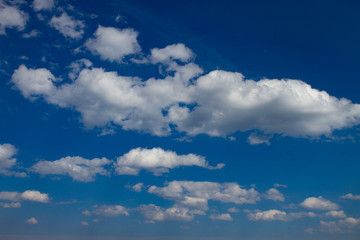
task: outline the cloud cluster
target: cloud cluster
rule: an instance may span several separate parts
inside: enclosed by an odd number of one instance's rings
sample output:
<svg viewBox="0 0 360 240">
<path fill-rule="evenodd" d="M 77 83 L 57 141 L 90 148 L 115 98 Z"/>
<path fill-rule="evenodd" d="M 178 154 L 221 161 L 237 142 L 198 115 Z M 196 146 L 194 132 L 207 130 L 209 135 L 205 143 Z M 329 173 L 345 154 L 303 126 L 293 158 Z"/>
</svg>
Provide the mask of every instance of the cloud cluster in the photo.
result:
<svg viewBox="0 0 360 240">
<path fill-rule="evenodd" d="M 167 136 L 175 130 L 191 136 L 202 134 L 224 137 L 239 131 L 256 130 L 264 134 L 251 134 L 248 140 L 250 144 L 269 143 L 270 138 L 274 133 L 286 136 L 312 138 L 325 135 L 330 136 L 333 131 L 354 126 L 360 123 L 360 105 L 343 98 L 339 99 L 312 87 L 303 81 L 288 79 L 263 79 L 258 81 L 248 80 L 240 73 L 216 70 L 201 76 L 203 70 L 193 62 L 186 62 L 193 58 L 192 51 L 182 44 L 174 44 L 161 49 L 152 49 L 149 58 L 152 63 L 164 63 L 168 74 L 165 78 L 141 80 L 137 77 L 120 76 L 115 72 L 108 72 L 100 68 L 83 69 L 74 81 L 56 87 L 52 81 L 53 75 L 45 69 L 28 69 L 22 64 L 14 73 L 11 80 L 27 99 L 34 95 L 41 96 L 49 103 L 65 108 L 72 108 L 81 113 L 83 123 L 88 127 L 105 127 L 112 124 L 119 125 L 124 129 L 146 132 L 159 136 Z M 93 38 L 88 40 L 85 44 L 89 50 L 107 60 L 121 62 L 125 55 L 134 54 L 140 51 L 136 38 L 138 33 L 131 29 L 118 29 L 99 26 Z M 33 72 L 44 74 L 29 82 L 27 73 Z M 33 87 L 31 82 L 38 82 L 43 84 L 41 89 Z"/>
<path fill-rule="evenodd" d="M 94 181 L 94 178 L 97 174 L 102 175 L 109 175 L 108 171 L 103 167 L 112 163 L 113 162 L 105 158 L 97 158 L 90 160 L 75 156 L 76 157 L 65 157 L 55 161 L 40 161 L 38 162 L 30 168 L 30 171 L 38 173 L 42 175 L 67 175 L 71 177 L 76 181 L 87 182 Z"/>
<path fill-rule="evenodd" d="M 360 218 L 346 217 L 348 218 L 337 220 L 339 221 L 331 221 L 327 222 L 323 221 L 320 221 L 320 230 L 324 232 L 333 233 L 342 233 L 349 232 L 353 231 L 353 229 L 360 227 Z"/>
<path fill-rule="evenodd" d="M 12 168 L 16 166 L 17 159 L 13 157 L 13 156 L 17 154 L 18 150 L 13 145 L 9 144 L 0 144 L 0 174 L 9 176 L 26 177 L 26 173 L 11 171 Z"/>
<path fill-rule="evenodd" d="M 50 201 L 48 194 L 33 190 L 27 190 L 22 193 L 14 192 L 5 192 L 7 191 L 0 192 L 0 198 L 1 200 L 14 201 L 29 201 L 46 203 Z"/>
<path fill-rule="evenodd" d="M 84 30 L 85 26 L 83 22 L 79 20 L 75 20 L 66 13 L 64 11 L 59 17 L 55 16 L 52 17 L 49 23 L 51 27 L 52 27 L 59 31 L 65 37 L 67 37 L 75 39 L 80 39 L 84 33 Z"/>
<path fill-rule="evenodd" d="M 28 19 L 28 15 L 24 12 L 20 10 L 17 6 L 14 5 L 14 6 L 6 4 L 6 2 L 2 0 L 0 0 L 0 35 L 5 35 L 6 33 L 6 28 L 15 28 L 19 31 L 23 31 L 25 27 Z"/>
<path fill-rule="evenodd" d="M 211 169 L 218 169 L 222 168 L 225 164 L 219 164 L 215 167 L 211 167 L 205 159 L 204 157 L 195 154 L 179 155 L 172 151 L 166 151 L 160 148 L 145 149 L 141 148 L 136 148 L 122 156 L 117 159 L 116 170 L 117 173 L 123 175 L 138 175 L 140 170 L 145 169 L 155 175 L 160 175 L 164 173 L 168 173 L 170 169 L 176 168 L 182 166 L 196 166 Z"/>
</svg>

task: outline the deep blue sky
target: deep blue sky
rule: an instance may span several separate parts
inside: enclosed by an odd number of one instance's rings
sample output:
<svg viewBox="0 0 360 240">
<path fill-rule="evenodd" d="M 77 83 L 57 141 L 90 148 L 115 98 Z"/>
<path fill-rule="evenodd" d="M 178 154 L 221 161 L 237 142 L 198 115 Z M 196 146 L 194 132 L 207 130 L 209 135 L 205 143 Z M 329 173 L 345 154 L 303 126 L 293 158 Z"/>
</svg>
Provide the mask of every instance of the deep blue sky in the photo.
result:
<svg viewBox="0 0 360 240">
<path fill-rule="evenodd" d="M 360 4 L 356 1 L 58 1 L 0 1 L 0 238 L 8 240 L 43 239 L 105 239 L 247 239 L 252 240 L 287 239 L 358 239 L 360 235 L 359 123 L 360 115 L 359 77 L 360 73 Z"/>
</svg>

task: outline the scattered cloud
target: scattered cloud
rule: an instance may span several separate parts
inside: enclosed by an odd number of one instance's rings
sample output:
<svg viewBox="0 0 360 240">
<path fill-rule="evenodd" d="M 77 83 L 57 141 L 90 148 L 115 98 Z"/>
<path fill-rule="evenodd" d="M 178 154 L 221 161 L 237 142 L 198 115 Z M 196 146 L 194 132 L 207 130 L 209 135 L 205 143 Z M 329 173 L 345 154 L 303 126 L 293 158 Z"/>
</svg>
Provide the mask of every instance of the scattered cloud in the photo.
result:
<svg viewBox="0 0 360 240">
<path fill-rule="evenodd" d="M 14 202 L 8 203 L 0 202 L 0 207 L 7 208 L 19 208 L 21 207 L 21 203 L 19 202 Z"/>
<path fill-rule="evenodd" d="M 230 208 L 226 211 L 233 213 L 239 213 L 240 211 L 240 210 L 234 207 Z"/>
<path fill-rule="evenodd" d="M 53 9 L 55 4 L 54 1 L 55 0 L 34 0 L 32 5 L 35 12 L 36 10 L 36 12 L 40 11 L 45 10 L 43 11 L 48 11 Z"/>
<path fill-rule="evenodd" d="M 24 33 L 23 36 L 22 34 L 23 38 L 35 38 L 40 36 L 41 34 L 41 32 L 35 29 L 32 29 L 34 30 L 30 30 L 32 31 L 28 33 Z"/>
<path fill-rule="evenodd" d="M 320 221 L 320 231 L 325 232 L 332 233 L 340 233 L 351 232 L 354 228 L 358 228 L 360 225 L 360 218 L 346 217 L 348 218 L 337 220 L 339 221 L 331 221 L 327 222 L 323 221 Z"/>
<path fill-rule="evenodd" d="M 233 221 L 233 219 L 230 214 L 226 213 L 222 214 L 211 214 L 209 217 L 210 219 L 216 221 L 214 220 L 229 221 Z"/>
<path fill-rule="evenodd" d="M 17 159 L 13 156 L 17 154 L 18 150 L 13 145 L 9 144 L 0 144 L 0 174 L 3 175 L 10 176 L 23 177 L 27 177 L 26 173 L 13 171 L 11 169 L 15 167 L 16 167 Z"/>
<path fill-rule="evenodd" d="M 118 205 L 103 205 L 101 206 L 94 206 L 94 210 L 92 212 L 93 214 L 98 215 L 104 216 L 108 216 L 112 217 L 122 215 L 129 216 L 129 214 L 128 209 L 122 206 Z"/>
<path fill-rule="evenodd" d="M 284 196 L 280 191 L 275 188 L 272 188 L 270 189 L 264 194 L 263 195 L 264 198 L 270 200 L 277 201 L 281 201 L 282 203 L 285 199 Z"/>
<path fill-rule="evenodd" d="M 86 59 L 79 59 L 79 60 L 72 62 L 68 68 L 70 68 L 71 69 L 68 75 L 71 80 L 75 80 L 77 77 L 80 71 L 84 68 L 88 68 L 92 66 L 93 64 L 90 60 Z"/>
<path fill-rule="evenodd" d="M 325 199 L 321 196 L 317 198 L 315 197 L 310 197 L 306 199 L 301 203 L 300 202 L 300 206 L 310 209 L 317 210 L 335 210 L 339 209 L 339 206 L 336 204 L 330 201 Z"/>
<path fill-rule="evenodd" d="M 286 212 L 278 210 L 275 210 L 271 209 L 273 210 L 261 211 L 257 212 L 248 214 L 248 216 L 249 220 L 254 221 L 261 221 L 259 220 L 268 221 L 278 220 L 283 221 L 287 221 L 288 217 Z"/>
<path fill-rule="evenodd" d="M 75 20 L 64 12 L 58 17 L 54 16 L 53 16 L 49 22 L 50 26 L 54 28 L 60 32 L 65 37 L 67 37 L 75 39 L 80 39 L 84 33 L 84 30 L 85 26 L 83 22 L 79 20 Z"/>
<path fill-rule="evenodd" d="M 191 207 L 207 210 L 207 201 L 210 200 L 240 204 L 244 204 L 246 203 L 253 204 L 260 200 L 260 194 L 252 188 L 248 190 L 241 188 L 238 184 L 234 183 L 227 183 L 205 182 L 183 181 L 171 181 L 164 187 L 151 186 L 148 190 L 149 193 L 152 193 L 164 198 L 174 200 L 178 203 L 186 206 Z"/>
<path fill-rule="evenodd" d="M 151 49 L 150 60 L 150 62 L 154 64 L 159 63 L 169 63 L 173 61 L 174 60 L 178 60 L 182 62 L 187 62 L 193 58 L 194 58 L 194 53 L 187 47 L 183 44 L 181 43 L 177 43 L 179 44 L 175 44 L 169 45 L 162 49 L 156 48 Z"/>
<path fill-rule="evenodd" d="M 137 41 L 138 33 L 134 30 L 129 28 L 125 29 L 119 29 L 111 27 L 107 27 L 99 26 L 94 34 L 94 38 L 88 39 L 84 45 L 95 55 L 100 55 L 101 59 L 122 63 L 124 56 L 140 53 L 141 49 Z"/>
<path fill-rule="evenodd" d="M 339 198 L 345 199 L 356 200 L 360 200 L 360 195 L 354 195 L 351 193 L 344 195 Z"/>
<path fill-rule="evenodd" d="M 153 204 L 145 205 L 144 204 L 139 206 L 136 210 L 140 212 L 143 216 L 146 219 L 150 221 L 164 221 L 168 220 L 179 221 L 191 221 L 194 219 L 194 215 L 198 214 L 203 215 L 204 213 L 200 211 L 193 210 L 183 206 L 175 205 L 169 208 L 165 209 L 162 208 Z"/>
<path fill-rule="evenodd" d="M 36 224 L 38 224 L 38 220 L 33 217 L 29 219 L 24 223 L 35 225 Z"/>
<path fill-rule="evenodd" d="M 55 161 L 40 161 L 38 162 L 30 168 L 30 171 L 38 173 L 42 175 L 67 175 L 73 178 L 74 181 L 87 182 L 94 181 L 97 174 L 106 176 L 110 174 L 104 167 L 112 163 L 113 162 L 105 158 L 95 158 L 91 160 L 86 159 L 78 156 L 73 157 L 69 157 L 65 157 Z"/>
<path fill-rule="evenodd" d="M 9 28 L 15 28 L 19 31 L 20 31 L 24 30 L 28 19 L 28 15 L 24 12 L 20 10 L 17 6 L 13 6 L 9 5 L 4 1 L 0 1 L 0 35 L 5 35 L 6 33 L 6 29 Z"/>
<path fill-rule="evenodd" d="M 205 168 L 210 169 L 221 169 L 225 164 L 219 164 L 215 167 L 210 166 L 203 156 L 195 155 L 196 154 L 179 155 L 172 151 L 167 151 L 160 148 L 145 149 L 141 148 L 136 148 L 122 156 L 117 159 L 116 172 L 121 175 L 138 175 L 141 170 L 144 169 L 151 172 L 155 175 L 161 175 L 164 173 L 168 173 L 170 168 L 171 169 L 183 166 L 196 166 Z"/>
<path fill-rule="evenodd" d="M 270 145 L 270 141 L 269 141 L 272 137 L 272 135 L 269 136 L 257 133 L 251 133 L 248 138 L 247 141 L 250 145 L 256 145 L 263 144 Z"/>
<path fill-rule="evenodd" d="M 342 211 L 331 210 L 333 211 L 330 211 L 326 213 L 325 214 L 326 217 L 339 218 L 345 218 L 347 217 L 345 213 L 343 212 L 345 211 L 340 210 Z"/>
<path fill-rule="evenodd" d="M 31 190 L 27 190 L 22 193 L 14 192 L 10 192 L 4 191 L 0 192 L 0 198 L 1 200 L 16 201 L 30 201 L 37 202 L 48 203 L 50 200 L 48 194 L 44 193 L 40 193 L 39 191 Z"/>
<path fill-rule="evenodd" d="M 131 187 L 133 191 L 137 192 L 141 192 L 144 186 L 144 184 L 142 183 L 139 183 L 135 184 L 135 185 Z"/>
</svg>

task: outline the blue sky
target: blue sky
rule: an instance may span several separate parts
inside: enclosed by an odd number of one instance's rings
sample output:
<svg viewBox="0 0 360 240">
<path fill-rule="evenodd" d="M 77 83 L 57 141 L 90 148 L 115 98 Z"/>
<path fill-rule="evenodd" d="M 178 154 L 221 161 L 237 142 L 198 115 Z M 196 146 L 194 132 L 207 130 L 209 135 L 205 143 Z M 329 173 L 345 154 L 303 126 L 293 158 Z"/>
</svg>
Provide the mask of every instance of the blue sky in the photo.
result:
<svg viewBox="0 0 360 240">
<path fill-rule="evenodd" d="M 113 1 L 0 0 L 0 238 L 8 240 L 43 239 L 50 240 L 141 239 L 240 239 L 259 240 L 282 239 L 358 239 L 360 235 L 360 205 L 359 152 L 360 98 L 359 93 L 360 26 L 359 3 L 354 1 Z"/>
</svg>

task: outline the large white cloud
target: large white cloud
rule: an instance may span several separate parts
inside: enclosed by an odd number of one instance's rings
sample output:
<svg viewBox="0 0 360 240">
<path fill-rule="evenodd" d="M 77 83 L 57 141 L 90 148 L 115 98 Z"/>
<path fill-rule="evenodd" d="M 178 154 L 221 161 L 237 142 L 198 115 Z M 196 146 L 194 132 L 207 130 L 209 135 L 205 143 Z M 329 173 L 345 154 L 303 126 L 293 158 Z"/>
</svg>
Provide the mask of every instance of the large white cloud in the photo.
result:
<svg viewBox="0 0 360 240">
<path fill-rule="evenodd" d="M 189 207 L 200 208 L 207 211 L 207 201 L 209 200 L 232 203 L 241 204 L 250 203 L 248 204 L 253 204 L 260 200 L 260 194 L 252 188 L 248 190 L 241 188 L 238 184 L 234 183 L 226 183 L 206 182 L 184 181 L 171 181 L 164 187 L 151 186 L 148 190 L 149 193 L 152 193 L 164 198 L 174 200 L 178 203 Z"/>
<path fill-rule="evenodd" d="M 117 159 L 116 172 L 122 175 L 138 175 L 140 170 L 145 169 L 151 172 L 155 175 L 160 175 L 169 172 L 169 168 L 170 169 L 176 168 L 182 166 L 196 166 L 211 169 L 217 169 L 222 168 L 225 164 L 219 164 L 215 167 L 211 167 L 205 159 L 204 157 L 195 154 L 179 155 L 172 151 L 166 151 L 160 148 L 145 149 L 141 148 L 136 148 L 122 156 Z"/>
<path fill-rule="evenodd" d="M 83 69 L 73 82 L 51 87 L 56 89 L 55 94 L 48 91 L 43 92 L 26 85 L 20 85 L 26 77 L 15 73 L 26 71 L 25 67 L 21 66 L 14 73 L 12 81 L 25 97 L 41 94 L 47 102 L 61 107 L 75 109 L 81 113 L 84 124 L 90 128 L 95 126 L 104 127 L 113 124 L 121 126 L 124 130 L 137 130 L 159 136 L 169 135 L 174 130 L 193 136 L 200 134 L 223 137 L 239 131 L 256 130 L 265 134 L 255 136 L 268 136 L 262 140 L 251 135 L 250 144 L 269 143 L 269 136 L 276 134 L 286 136 L 312 138 L 325 135 L 329 136 L 336 130 L 351 127 L 360 123 L 360 105 L 343 98 L 339 99 L 330 95 L 324 91 L 320 91 L 300 80 L 284 79 L 263 79 L 259 81 L 246 80 L 241 73 L 221 71 L 213 71 L 199 77 L 203 71 L 199 66 L 193 63 L 177 63 L 170 59 L 181 57 L 169 54 L 166 48 L 156 50 L 163 53 L 165 59 L 169 59 L 166 70 L 171 73 L 163 79 L 152 78 L 142 81 L 138 78 L 121 76 L 114 72 L 107 72 L 101 68 Z M 105 37 L 109 32 L 122 35 L 122 30 L 100 27 L 94 37 L 85 44 L 96 53 L 101 55 L 104 59 L 121 61 L 125 53 L 122 49 L 117 52 L 112 44 L 116 45 L 119 41 L 108 43 L 109 39 Z M 43 77 L 42 83 L 52 83 L 47 78 Z M 133 37 L 133 44 L 137 43 Z M 136 52 L 132 50 L 128 54 Z"/>
<path fill-rule="evenodd" d="M 0 198 L 1 200 L 16 201 L 29 201 L 46 203 L 50 201 L 48 194 L 39 192 L 40 191 L 32 190 L 27 190 L 22 193 L 14 192 L 5 192 L 7 191 L 0 192 Z"/>
<path fill-rule="evenodd" d="M 109 172 L 103 167 L 112 163 L 113 162 L 105 158 L 97 158 L 90 160 L 80 157 L 77 156 L 73 157 L 65 157 L 55 161 L 40 161 L 38 162 L 30 168 L 30 171 L 38 173 L 42 175 L 67 175 L 71 177 L 76 181 L 87 182 L 94 181 L 94 179 L 97 174 L 102 175 L 109 175 Z"/>
<path fill-rule="evenodd" d="M 107 27 L 99 26 L 94 34 L 94 38 L 88 39 L 85 45 L 93 54 L 99 55 L 102 59 L 111 61 L 122 62 L 124 57 L 127 55 L 135 54 L 141 51 L 141 49 L 137 41 L 138 33 L 134 30 L 129 28 L 127 29 L 119 29 L 111 27 Z"/>
<path fill-rule="evenodd" d="M 319 197 L 312 197 L 306 198 L 301 204 L 300 202 L 300 206 L 310 209 L 319 210 L 335 210 L 339 209 L 339 206 L 337 204 L 325 199 L 321 196 Z"/>
<path fill-rule="evenodd" d="M 15 171 L 10 170 L 16 166 L 17 159 L 13 156 L 16 155 L 18 151 L 13 145 L 9 144 L 0 144 L 0 174 L 11 176 L 24 177 L 26 177 L 26 173 L 19 172 Z"/>
<path fill-rule="evenodd" d="M 80 39 L 84 33 L 84 30 L 85 26 L 83 22 L 79 20 L 75 20 L 64 12 L 58 17 L 54 16 L 50 20 L 49 24 L 63 35 L 70 38 L 76 39 Z"/>
<path fill-rule="evenodd" d="M 5 3 L 5 1 L 0 0 L 0 35 L 5 35 L 6 33 L 6 28 L 15 28 L 19 31 L 23 31 L 25 27 L 28 19 L 28 15 L 24 12 L 20 10 L 17 6 L 12 6 Z"/>
</svg>

